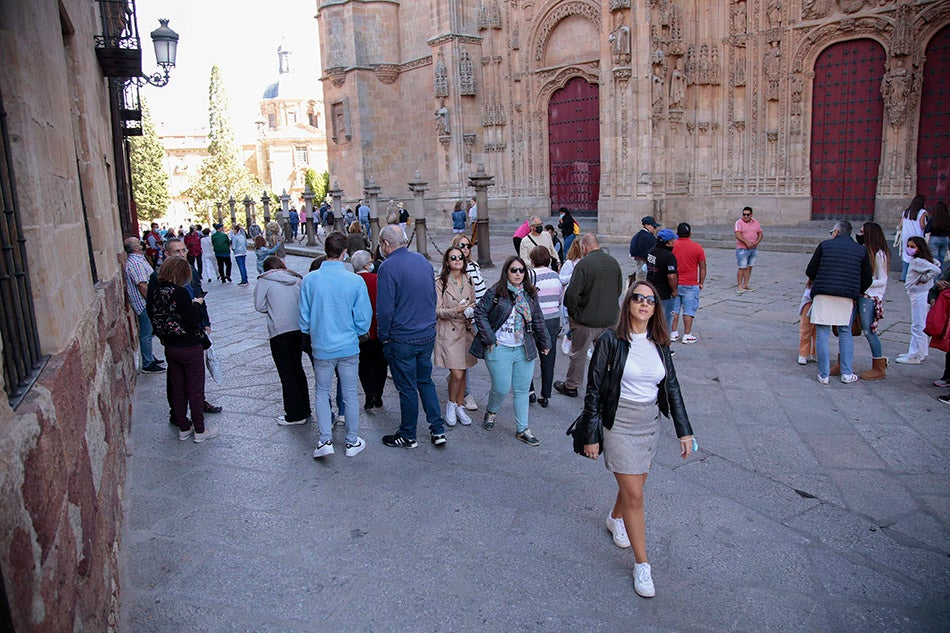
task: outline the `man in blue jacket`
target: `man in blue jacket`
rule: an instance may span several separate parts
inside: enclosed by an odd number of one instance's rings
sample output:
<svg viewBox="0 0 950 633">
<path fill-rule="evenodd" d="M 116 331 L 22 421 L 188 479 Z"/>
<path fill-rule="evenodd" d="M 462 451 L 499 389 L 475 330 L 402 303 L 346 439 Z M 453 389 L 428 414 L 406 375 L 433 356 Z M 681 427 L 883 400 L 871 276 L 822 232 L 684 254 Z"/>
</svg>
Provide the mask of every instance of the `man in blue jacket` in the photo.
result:
<svg viewBox="0 0 950 633">
<path fill-rule="evenodd" d="M 431 377 L 436 318 L 436 295 L 433 268 L 421 254 L 410 252 L 406 247 L 406 236 L 398 224 L 390 224 L 380 231 L 380 248 L 387 259 L 380 265 L 377 282 L 377 328 L 379 340 L 383 342 L 385 356 L 389 364 L 394 382 L 400 394 L 401 424 L 396 434 L 384 436 L 382 442 L 391 447 L 415 448 L 420 396 L 429 425 L 431 442 L 437 446 L 445 446 L 444 424 L 435 387 Z"/>
<path fill-rule="evenodd" d="M 853 346 L 851 323 L 854 317 L 854 303 L 870 285 L 872 280 L 872 269 L 866 249 L 851 238 L 852 226 L 847 220 L 839 220 L 830 232 L 832 238 L 819 244 L 806 269 L 813 301 L 810 318 L 811 322 L 816 325 L 816 348 L 818 359 L 818 379 L 821 384 L 829 384 L 830 360 L 829 343 L 832 325 L 838 327 L 841 382 L 847 384 L 857 381 L 859 377 L 852 372 Z"/>
<path fill-rule="evenodd" d="M 365 448 L 365 442 L 358 436 L 359 420 L 358 387 L 359 337 L 369 331 L 372 318 L 372 309 L 366 285 L 361 278 L 344 267 L 343 260 L 346 254 L 346 238 L 342 233 L 334 232 L 327 236 L 325 243 L 326 258 L 320 268 L 307 274 L 302 282 L 300 298 L 300 326 L 303 334 L 310 334 L 315 378 L 315 399 L 320 438 L 313 455 L 314 459 L 335 454 L 332 439 L 332 413 L 330 407 L 330 394 L 334 373 L 338 372 L 345 407 L 346 437 L 346 457 L 353 457 Z"/>
</svg>

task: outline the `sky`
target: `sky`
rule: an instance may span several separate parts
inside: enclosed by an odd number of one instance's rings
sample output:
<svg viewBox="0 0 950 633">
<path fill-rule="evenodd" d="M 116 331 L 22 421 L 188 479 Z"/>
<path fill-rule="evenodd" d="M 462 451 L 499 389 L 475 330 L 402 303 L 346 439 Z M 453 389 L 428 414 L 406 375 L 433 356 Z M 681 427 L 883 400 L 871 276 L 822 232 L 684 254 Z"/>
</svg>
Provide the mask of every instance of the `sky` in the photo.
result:
<svg viewBox="0 0 950 633">
<path fill-rule="evenodd" d="M 232 127 L 239 142 L 249 142 L 256 138 L 255 119 L 259 118 L 259 102 L 266 86 L 276 80 L 278 75 L 277 48 L 283 43 L 293 51 L 291 62 L 295 71 L 313 79 L 315 94 L 320 94 L 320 72 L 316 14 L 317 0 L 252 0 L 248 1 L 200 0 L 137 0 L 136 5 L 143 57 L 143 71 L 150 75 L 158 70 L 149 33 L 159 26 L 158 18 L 168 18 L 170 28 L 180 35 L 176 68 L 172 69 L 170 83 L 163 88 L 145 87 L 141 93 L 148 103 L 159 134 L 206 132 L 208 120 L 208 87 L 212 65 L 219 65 L 230 104 Z"/>
</svg>

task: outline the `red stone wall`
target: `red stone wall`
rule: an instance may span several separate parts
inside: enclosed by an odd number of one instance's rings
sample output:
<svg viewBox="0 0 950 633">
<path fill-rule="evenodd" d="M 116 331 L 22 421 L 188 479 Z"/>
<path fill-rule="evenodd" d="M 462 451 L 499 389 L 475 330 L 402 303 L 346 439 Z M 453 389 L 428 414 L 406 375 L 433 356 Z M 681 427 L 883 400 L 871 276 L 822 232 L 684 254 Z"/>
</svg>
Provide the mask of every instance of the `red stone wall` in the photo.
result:
<svg viewBox="0 0 950 633">
<path fill-rule="evenodd" d="M 0 563 L 17 633 L 83 630 L 94 631 L 117 630 L 119 573 L 117 558 L 122 517 L 122 493 L 125 477 L 125 443 L 129 427 L 136 373 L 133 362 L 134 328 L 125 306 L 121 276 L 97 285 L 91 304 L 83 314 L 62 316 L 77 322 L 76 335 L 61 353 L 52 356 L 36 384 L 15 412 L 4 406 L 0 411 L 0 454 L 6 462 L 0 472 Z"/>
</svg>

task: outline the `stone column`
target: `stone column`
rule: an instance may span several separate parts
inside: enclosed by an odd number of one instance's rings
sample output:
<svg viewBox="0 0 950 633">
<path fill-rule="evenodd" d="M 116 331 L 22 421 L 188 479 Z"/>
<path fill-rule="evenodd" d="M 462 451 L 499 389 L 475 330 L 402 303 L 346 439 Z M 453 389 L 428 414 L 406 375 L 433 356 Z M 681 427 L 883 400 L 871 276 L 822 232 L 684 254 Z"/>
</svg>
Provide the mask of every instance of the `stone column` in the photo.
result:
<svg viewBox="0 0 950 633">
<path fill-rule="evenodd" d="M 237 201 L 235 199 L 233 195 L 231 195 L 228 201 L 230 211 L 231 225 L 232 227 L 237 223 L 235 206 Z"/>
<path fill-rule="evenodd" d="M 475 196 L 477 208 L 477 219 L 476 223 L 477 235 L 477 262 L 481 268 L 493 268 L 493 263 L 491 259 L 489 219 L 487 200 L 487 188 L 494 185 L 494 177 L 486 174 L 483 164 L 479 163 L 475 175 L 468 177 L 468 184 L 475 189 Z"/>
<path fill-rule="evenodd" d="M 270 213 L 270 205 L 271 199 L 265 190 L 262 195 L 261 200 L 263 206 L 263 210 L 265 227 L 266 229 L 266 224 L 270 222 L 271 218 Z"/>
<path fill-rule="evenodd" d="M 332 189 L 328 192 L 332 199 L 332 206 L 335 218 L 334 225 L 331 230 L 339 231 L 345 234 L 347 229 L 343 227 L 343 222 L 342 199 L 344 192 L 340 187 L 338 181 L 334 181 Z"/>
<path fill-rule="evenodd" d="M 220 224 L 223 222 L 223 202 L 216 202 L 216 222 Z"/>
<path fill-rule="evenodd" d="M 408 182 L 409 188 L 415 198 L 414 207 L 415 223 L 414 234 L 416 243 L 417 251 L 428 259 L 427 244 L 428 244 L 424 200 L 424 193 L 428 190 L 427 182 L 422 181 L 420 171 L 416 170 L 413 181 Z"/>
<path fill-rule="evenodd" d="M 307 218 L 307 246 L 316 246 L 316 241 L 314 215 L 313 202 L 315 194 L 310 188 L 309 184 L 306 184 L 303 196 L 305 203 L 305 207 Z"/>
<path fill-rule="evenodd" d="M 378 201 L 381 191 L 381 187 L 377 186 L 374 179 L 370 178 L 367 182 L 364 188 L 364 196 L 371 211 L 370 216 L 370 227 L 371 251 L 374 252 L 378 244 L 378 237 L 380 228 L 378 214 Z"/>
<path fill-rule="evenodd" d="M 276 220 L 280 225 L 284 235 L 285 242 L 290 242 L 292 238 L 292 231 L 289 222 L 289 207 L 290 197 L 285 188 L 280 198 L 281 208 L 277 211 Z"/>
<path fill-rule="evenodd" d="M 255 202 L 247 194 L 242 202 L 243 202 L 245 209 L 245 228 L 248 235 L 250 234 L 250 227 L 252 223 L 252 208 Z"/>
</svg>

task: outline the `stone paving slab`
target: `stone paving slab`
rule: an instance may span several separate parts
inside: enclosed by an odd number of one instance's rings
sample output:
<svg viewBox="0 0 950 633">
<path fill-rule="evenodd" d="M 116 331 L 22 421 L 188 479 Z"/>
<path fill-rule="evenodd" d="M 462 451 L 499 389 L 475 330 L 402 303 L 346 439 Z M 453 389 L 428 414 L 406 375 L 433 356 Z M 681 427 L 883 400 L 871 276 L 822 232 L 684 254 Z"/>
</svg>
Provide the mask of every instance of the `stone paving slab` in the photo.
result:
<svg viewBox="0 0 950 633">
<path fill-rule="evenodd" d="M 212 335 L 227 368 L 225 384 L 208 383 L 208 398 L 226 409 L 207 420 L 222 427 L 221 437 L 201 445 L 179 441 L 167 422 L 163 375 L 140 376 L 130 438 L 122 552 L 122 631 L 136 632 L 493 631 L 950 631 L 950 474 L 947 466 L 949 409 L 933 398 L 942 391 L 929 385 L 942 371 L 943 354 L 935 351 L 922 366 L 891 365 L 885 382 L 818 385 L 815 365 L 797 366 L 797 312 L 808 254 L 763 253 L 752 275 L 753 292 L 736 296 L 733 251 L 709 249 L 709 272 L 695 328 L 699 343 L 674 346 L 676 366 L 701 451 L 688 461 L 679 460 L 671 423 L 666 423 L 646 490 L 647 538 L 658 594 L 650 601 L 635 596 L 630 578 L 633 556 L 613 545 L 603 523 L 616 489 L 604 466 L 575 456 L 563 431 L 580 410 L 581 401 L 555 394 L 548 409 L 531 406 L 531 428 L 543 443 L 535 450 L 516 441 L 510 399 L 502 406 L 493 432 L 475 425 L 448 429 L 448 447 L 439 450 L 424 441 L 413 451 L 385 448 L 379 438 L 398 427 L 398 396 L 388 383 L 382 410 L 361 411 L 361 432 L 369 447 L 356 458 L 312 459 L 316 427 L 277 427 L 280 394 L 262 316 L 253 312 L 251 287 L 211 285 L 208 302 L 215 329 Z M 891 359 L 907 349 L 910 305 L 899 282 L 890 282 L 881 337 Z M 483 363 L 470 370 L 471 388 L 482 406 L 490 383 Z M 862 338 L 855 345 L 858 372 L 871 364 Z M 499 262 L 512 247 L 496 232 L 492 250 Z M 445 370 L 434 370 L 439 397 L 446 397 Z M 291 267 L 305 272 L 310 259 L 289 257 Z M 620 245 L 612 245 L 626 272 L 632 268 Z M 566 370 L 566 359 L 558 356 L 557 376 Z"/>
</svg>

